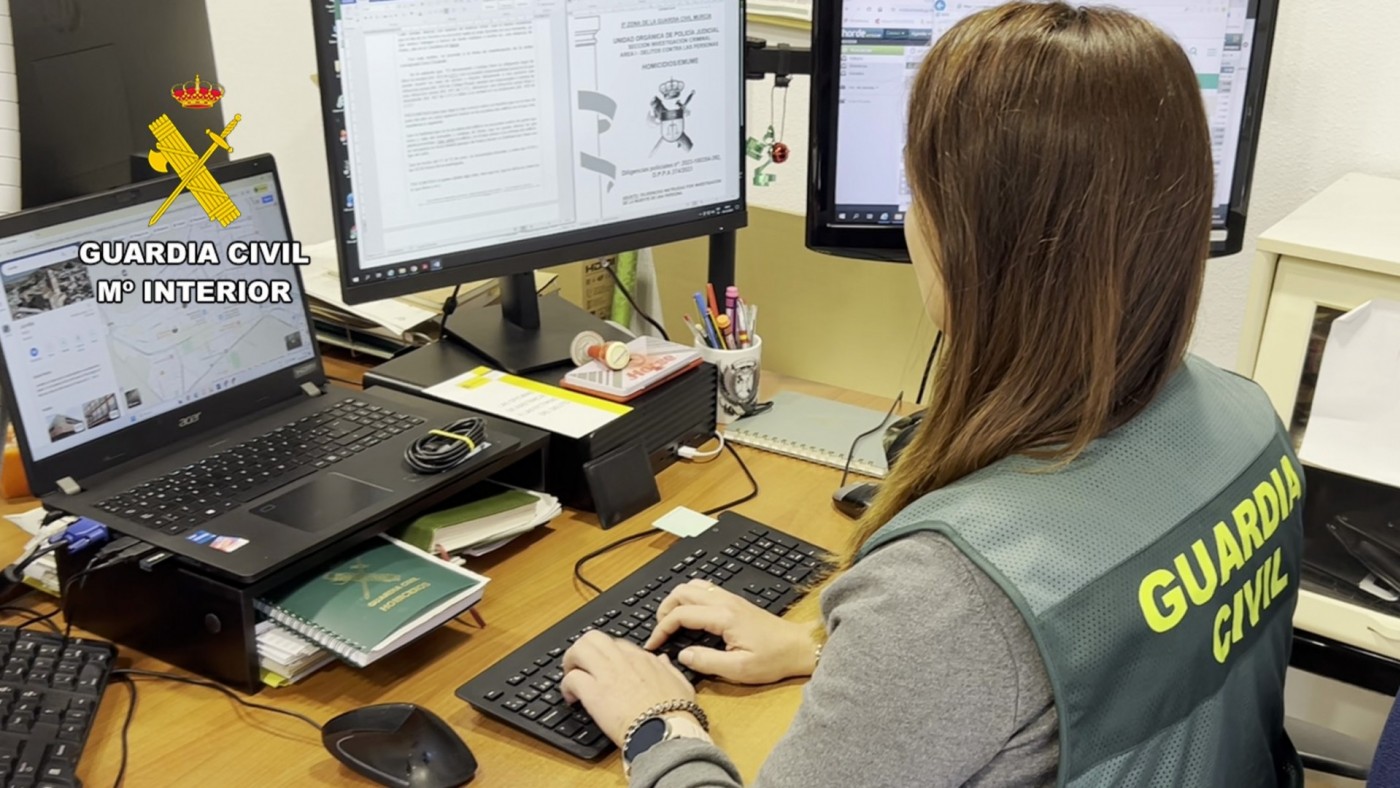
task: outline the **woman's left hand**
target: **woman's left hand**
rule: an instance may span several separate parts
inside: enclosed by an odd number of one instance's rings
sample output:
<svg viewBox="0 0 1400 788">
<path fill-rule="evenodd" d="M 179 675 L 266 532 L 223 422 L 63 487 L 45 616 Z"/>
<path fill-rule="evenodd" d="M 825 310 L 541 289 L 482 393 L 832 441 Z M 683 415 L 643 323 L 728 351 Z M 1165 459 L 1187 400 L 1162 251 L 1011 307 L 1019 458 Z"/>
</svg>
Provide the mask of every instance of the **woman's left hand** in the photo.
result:
<svg viewBox="0 0 1400 788">
<path fill-rule="evenodd" d="M 627 730 L 637 717 L 653 706 L 677 699 L 694 701 L 694 688 L 666 656 L 648 652 L 627 640 L 613 638 L 595 629 L 581 637 L 564 655 L 562 664 L 565 674 L 560 685 L 565 701 L 580 701 L 605 735 L 621 748 Z"/>
</svg>

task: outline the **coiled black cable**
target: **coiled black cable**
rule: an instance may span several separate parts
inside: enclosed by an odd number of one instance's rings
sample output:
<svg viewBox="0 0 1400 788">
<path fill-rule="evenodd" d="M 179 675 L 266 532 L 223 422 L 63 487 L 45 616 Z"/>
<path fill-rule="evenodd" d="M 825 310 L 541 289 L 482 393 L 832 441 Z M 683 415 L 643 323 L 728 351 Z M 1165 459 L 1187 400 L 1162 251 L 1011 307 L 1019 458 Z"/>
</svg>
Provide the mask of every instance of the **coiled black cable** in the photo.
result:
<svg viewBox="0 0 1400 788">
<path fill-rule="evenodd" d="M 467 460 L 486 442 L 486 427 L 484 419 L 477 417 L 469 417 L 455 421 L 444 427 L 432 430 L 416 440 L 405 449 L 404 460 L 415 471 L 421 474 L 436 474 L 455 468 Z"/>
</svg>

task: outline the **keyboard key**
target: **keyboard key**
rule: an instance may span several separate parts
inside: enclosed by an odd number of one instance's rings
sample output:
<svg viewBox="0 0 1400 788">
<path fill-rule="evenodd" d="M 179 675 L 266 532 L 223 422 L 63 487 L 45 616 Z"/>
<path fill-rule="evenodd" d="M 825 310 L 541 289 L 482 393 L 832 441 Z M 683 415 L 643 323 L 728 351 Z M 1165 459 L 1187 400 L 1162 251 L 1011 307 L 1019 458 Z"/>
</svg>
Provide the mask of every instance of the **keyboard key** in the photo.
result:
<svg viewBox="0 0 1400 788">
<path fill-rule="evenodd" d="M 545 679 L 541 679 L 529 685 L 538 692 L 546 692 L 550 690 L 555 686 L 555 682 Z"/>
<path fill-rule="evenodd" d="M 541 715 L 550 710 L 550 707 L 537 701 L 527 705 L 524 709 L 520 710 L 519 714 L 528 719 L 534 720 L 538 719 Z"/>
<path fill-rule="evenodd" d="M 563 702 L 563 696 L 558 692 L 552 690 L 547 692 L 542 693 L 540 697 L 541 701 L 549 704 L 552 706 L 556 706 Z"/>
<path fill-rule="evenodd" d="M 500 690 L 496 689 L 487 692 L 483 697 L 488 701 L 493 701 L 500 697 L 504 693 Z"/>
<path fill-rule="evenodd" d="M 591 746 L 602 737 L 602 733 L 595 725 L 588 724 L 572 737 L 572 740 L 584 746 Z"/>
<path fill-rule="evenodd" d="M 527 690 L 522 690 L 516 693 L 517 697 L 527 702 L 527 703 L 536 700 L 539 696 L 539 692 L 532 689 L 525 689 Z"/>
<path fill-rule="evenodd" d="M 511 677 L 506 680 L 509 685 L 514 686 L 519 685 L 523 681 L 525 677 L 521 675 L 516 675 Z"/>
<path fill-rule="evenodd" d="M 524 708 L 525 704 L 522 700 L 512 698 L 504 702 L 500 705 L 508 710 L 514 712 L 518 712 Z"/>
<path fill-rule="evenodd" d="M 536 722 L 541 725 L 547 728 L 553 728 L 562 722 L 568 719 L 568 710 L 559 708 L 552 708 L 539 716 Z"/>
<path fill-rule="evenodd" d="M 564 649 L 560 647 L 556 647 L 547 652 L 550 657 L 555 658 L 559 657 L 564 653 Z"/>
<path fill-rule="evenodd" d="M 571 717 L 567 717 L 553 729 L 556 733 L 563 737 L 570 738 L 578 732 L 582 728 L 582 724 Z"/>
</svg>

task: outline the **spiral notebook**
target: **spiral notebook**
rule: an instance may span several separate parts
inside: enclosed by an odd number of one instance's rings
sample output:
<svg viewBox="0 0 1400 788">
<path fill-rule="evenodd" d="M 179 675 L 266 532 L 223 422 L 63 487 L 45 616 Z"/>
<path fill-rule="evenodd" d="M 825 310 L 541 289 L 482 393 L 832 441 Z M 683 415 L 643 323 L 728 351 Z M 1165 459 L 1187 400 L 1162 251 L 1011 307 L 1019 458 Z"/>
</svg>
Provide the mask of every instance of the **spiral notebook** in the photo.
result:
<svg viewBox="0 0 1400 788">
<path fill-rule="evenodd" d="M 726 428 L 725 437 L 728 441 L 836 468 L 844 468 L 853 440 L 864 432 L 876 431 L 857 442 L 851 465 L 851 472 L 882 479 L 889 470 L 883 447 L 885 413 L 795 392 L 782 392 L 773 398 L 773 408 L 763 413 L 742 419 Z"/>
<path fill-rule="evenodd" d="M 370 664 L 456 616 L 480 600 L 487 578 L 426 554 L 398 540 L 384 535 L 307 577 L 273 591 L 255 602 L 255 607 L 266 616 L 361 668 Z"/>
</svg>

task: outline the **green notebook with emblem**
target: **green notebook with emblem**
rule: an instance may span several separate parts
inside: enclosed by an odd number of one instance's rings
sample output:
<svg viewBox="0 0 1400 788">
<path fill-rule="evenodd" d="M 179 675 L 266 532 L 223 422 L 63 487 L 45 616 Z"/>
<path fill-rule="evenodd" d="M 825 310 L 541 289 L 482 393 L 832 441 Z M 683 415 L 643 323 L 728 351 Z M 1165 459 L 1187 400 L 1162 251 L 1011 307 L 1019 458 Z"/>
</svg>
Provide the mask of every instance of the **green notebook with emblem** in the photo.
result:
<svg viewBox="0 0 1400 788">
<path fill-rule="evenodd" d="M 257 600 L 255 607 L 265 615 L 338 655 L 351 664 L 362 668 L 466 611 L 482 597 L 488 578 L 426 554 L 390 536 L 372 540 L 309 577 L 283 587 Z"/>
</svg>

